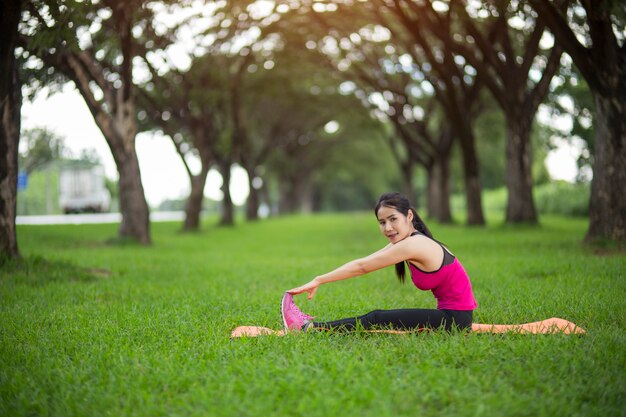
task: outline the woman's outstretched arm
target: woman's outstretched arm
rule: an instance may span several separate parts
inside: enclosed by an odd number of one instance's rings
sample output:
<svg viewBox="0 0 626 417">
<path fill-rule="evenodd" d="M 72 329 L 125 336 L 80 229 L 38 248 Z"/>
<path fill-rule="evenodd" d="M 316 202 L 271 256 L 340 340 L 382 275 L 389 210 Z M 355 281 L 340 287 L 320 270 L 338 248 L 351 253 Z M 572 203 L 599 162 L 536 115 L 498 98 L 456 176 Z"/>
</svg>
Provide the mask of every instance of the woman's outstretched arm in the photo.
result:
<svg viewBox="0 0 626 417">
<path fill-rule="evenodd" d="M 318 276 L 304 285 L 286 291 L 292 294 L 300 294 L 305 292 L 309 292 L 308 299 L 312 298 L 320 285 L 328 283 L 360 276 L 409 259 L 415 259 L 415 255 L 424 251 L 422 247 L 423 243 L 422 239 L 406 239 L 392 245 L 388 245 L 382 249 L 369 255 L 369 256 L 351 261 L 325 274 Z"/>
</svg>

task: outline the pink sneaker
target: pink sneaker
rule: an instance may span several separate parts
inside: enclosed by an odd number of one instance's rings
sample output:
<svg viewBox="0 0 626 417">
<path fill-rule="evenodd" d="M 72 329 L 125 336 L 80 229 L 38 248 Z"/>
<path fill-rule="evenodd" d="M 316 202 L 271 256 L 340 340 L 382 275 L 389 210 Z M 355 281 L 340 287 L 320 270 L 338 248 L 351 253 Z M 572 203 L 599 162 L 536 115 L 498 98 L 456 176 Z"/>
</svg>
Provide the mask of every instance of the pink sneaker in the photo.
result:
<svg viewBox="0 0 626 417">
<path fill-rule="evenodd" d="M 285 293 L 282 299 L 281 310 L 284 323 L 286 330 L 299 330 L 309 321 L 313 319 L 313 317 L 309 315 L 302 312 L 294 302 L 292 294 L 288 293 Z"/>
</svg>

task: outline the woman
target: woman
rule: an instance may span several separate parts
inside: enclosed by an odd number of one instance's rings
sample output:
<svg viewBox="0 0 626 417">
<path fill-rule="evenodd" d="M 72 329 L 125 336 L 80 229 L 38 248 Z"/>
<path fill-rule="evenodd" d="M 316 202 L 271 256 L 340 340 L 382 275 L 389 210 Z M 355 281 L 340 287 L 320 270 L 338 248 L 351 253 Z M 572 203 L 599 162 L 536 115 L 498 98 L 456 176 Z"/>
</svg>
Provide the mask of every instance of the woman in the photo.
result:
<svg viewBox="0 0 626 417">
<path fill-rule="evenodd" d="M 325 329 L 352 330 L 358 328 L 368 330 L 374 327 L 406 331 L 411 330 L 442 328 L 446 330 L 471 330 L 473 311 L 477 306 L 472 290 L 470 279 L 458 259 L 446 248 L 434 238 L 406 197 L 398 193 L 389 193 L 381 196 L 375 208 L 375 212 L 382 234 L 391 242 L 380 250 L 366 257 L 352 261 L 301 286 L 287 291 L 282 303 L 283 320 L 287 330 L 309 330 L 315 328 Z M 404 282 L 405 274 L 405 263 L 408 265 L 413 283 L 421 290 L 431 290 L 437 300 L 437 309 L 418 309 L 376 310 L 358 317 L 325 322 L 314 322 L 311 317 L 301 312 L 293 302 L 292 296 L 307 292 L 309 300 L 313 297 L 320 285 L 359 276 L 394 264 L 399 281 Z"/>
<path fill-rule="evenodd" d="M 366 257 L 352 261 L 301 286 L 287 291 L 282 300 L 282 313 L 285 330 L 278 330 L 257 326 L 238 326 L 231 333 L 231 337 L 254 337 L 264 335 L 284 335 L 289 331 L 320 329 L 352 330 L 361 327 L 365 330 L 398 333 L 440 328 L 448 330 L 457 329 L 481 333 L 547 333 L 586 334 L 585 330 L 564 319 L 554 317 L 536 322 L 520 324 L 488 324 L 472 323 L 473 311 L 477 306 L 469 278 L 460 263 L 451 252 L 435 239 L 404 196 L 391 192 L 380 197 L 375 209 L 381 231 L 390 243 L 380 250 Z M 405 262 L 409 267 L 412 281 L 419 289 L 432 291 L 437 301 L 437 309 L 376 310 L 362 316 L 326 322 L 314 322 L 310 316 L 300 311 L 293 301 L 293 295 L 307 292 L 310 300 L 320 285 L 362 275 L 395 264 L 398 277 L 403 282 L 405 275 Z M 383 330 L 367 330 L 381 326 Z"/>
</svg>

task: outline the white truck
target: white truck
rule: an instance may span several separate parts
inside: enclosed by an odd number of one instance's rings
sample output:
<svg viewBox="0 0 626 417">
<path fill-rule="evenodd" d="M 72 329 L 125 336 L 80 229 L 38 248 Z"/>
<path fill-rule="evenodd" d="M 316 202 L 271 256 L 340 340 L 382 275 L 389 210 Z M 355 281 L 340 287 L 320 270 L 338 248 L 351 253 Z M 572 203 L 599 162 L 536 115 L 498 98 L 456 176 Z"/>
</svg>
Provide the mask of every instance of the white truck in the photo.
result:
<svg viewBox="0 0 626 417">
<path fill-rule="evenodd" d="M 61 167 L 59 177 L 59 201 L 61 209 L 65 214 L 88 212 L 94 213 L 107 212 L 110 206 L 111 196 L 105 185 L 104 167 L 102 165 L 82 164 L 75 164 Z"/>
</svg>

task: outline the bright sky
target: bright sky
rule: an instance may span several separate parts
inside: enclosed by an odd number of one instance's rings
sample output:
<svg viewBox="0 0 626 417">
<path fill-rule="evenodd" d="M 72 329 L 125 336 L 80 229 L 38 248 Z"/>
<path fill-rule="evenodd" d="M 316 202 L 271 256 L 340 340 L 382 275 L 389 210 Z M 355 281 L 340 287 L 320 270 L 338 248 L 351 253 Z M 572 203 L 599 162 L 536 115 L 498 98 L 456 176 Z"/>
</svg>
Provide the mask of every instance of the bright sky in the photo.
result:
<svg viewBox="0 0 626 417">
<path fill-rule="evenodd" d="M 22 128 L 46 127 L 64 138 L 66 146 L 77 156 L 84 150 L 94 149 L 104 165 L 107 178 L 118 179 L 117 170 L 107 143 L 95 123 L 82 98 L 74 87 L 67 85 L 63 92 L 46 98 L 42 95 L 33 102 L 25 101 L 22 108 Z M 157 135 L 141 133 L 137 137 L 136 146 L 146 198 L 150 207 L 157 207 L 163 200 L 187 198 L 190 189 L 188 177 L 182 163 L 169 138 Z M 580 152 L 578 148 L 562 140 L 556 143 L 559 147 L 548 155 L 546 163 L 552 178 L 573 181 L 577 173 L 576 160 Z M 244 203 L 249 191 L 246 172 L 241 168 L 235 167 L 232 174 L 231 191 L 235 204 L 240 205 Z M 208 175 L 205 196 L 215 200 L 221 200 L 222 194 L 220 190 L 223 178 L 213 169 Z"/>
</svg>

